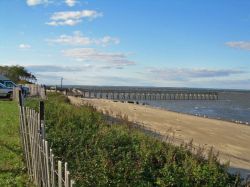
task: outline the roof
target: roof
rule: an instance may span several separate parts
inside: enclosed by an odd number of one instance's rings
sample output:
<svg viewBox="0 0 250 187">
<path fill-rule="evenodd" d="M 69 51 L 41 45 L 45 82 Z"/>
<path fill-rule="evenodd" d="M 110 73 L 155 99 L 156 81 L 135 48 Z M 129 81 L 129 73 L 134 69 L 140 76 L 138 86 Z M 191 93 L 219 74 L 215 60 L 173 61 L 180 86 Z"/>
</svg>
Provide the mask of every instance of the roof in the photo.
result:
<svg viewBox="0 0 250 187">
<path fill-rule="evenodd" d="M 0 80 L 11 80 L 5 76 L 0 74 Z"/>
</svg>

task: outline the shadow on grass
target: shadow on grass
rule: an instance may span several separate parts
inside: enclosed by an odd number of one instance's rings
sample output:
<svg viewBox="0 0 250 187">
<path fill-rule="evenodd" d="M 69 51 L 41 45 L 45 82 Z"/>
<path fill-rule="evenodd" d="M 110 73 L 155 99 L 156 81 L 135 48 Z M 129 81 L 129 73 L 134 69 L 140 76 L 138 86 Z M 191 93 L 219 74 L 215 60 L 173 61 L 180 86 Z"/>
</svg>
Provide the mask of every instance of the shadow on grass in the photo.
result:
<svg viewBox="0 0 250 187">
<path fill-rule="evenodd" d="M 12 101 L 12 98 L 6 97 L 0 97 L 0 101 Z"/>
<path fill-rule="evenodd" d="M 10 174 L 16 176 L 26 172 L 25 169 L 19 168 L 12 169 L 14 168 L 10 169 L 4 169 L 0 168 L 0 174 L 5 173 L 12 173 Z"/>
</svg>

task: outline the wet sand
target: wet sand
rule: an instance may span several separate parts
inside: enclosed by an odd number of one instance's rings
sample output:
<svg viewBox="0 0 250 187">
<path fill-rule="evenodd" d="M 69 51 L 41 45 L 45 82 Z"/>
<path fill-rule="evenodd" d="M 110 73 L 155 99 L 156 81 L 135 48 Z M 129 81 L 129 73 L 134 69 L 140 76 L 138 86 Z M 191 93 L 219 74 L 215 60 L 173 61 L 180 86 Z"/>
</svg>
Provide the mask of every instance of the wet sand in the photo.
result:
<svg viewBox="0 0 250 187">
<path fill-rule="evenodd" d="M 240 125 L 225 121 L 200 117 L 168 111 L 147 106 L 126 103 L 116 102 L 110 100 L 100 99 L 85 99 L 73 97 L 69 97 L 72 104 L 80 105 L 85 104 L 91 105 L 101 112 L 108 113 L 113 116 L 127 116 L 129 121 L 142 124 L 161 133 L 162 135 L 173 136 L 177 139 L 186 142 L 193 140 L 194 145 L 198 146 L 202 146 L 209 150 L 211 146 L 220 153 L 219 156 L 221 162 L 230 161 L 230 167 L 232 171 L 241 171 L 241 174 L 245 177 L 249 174 L 250 176 L 250 126 Z"/>
</svg>

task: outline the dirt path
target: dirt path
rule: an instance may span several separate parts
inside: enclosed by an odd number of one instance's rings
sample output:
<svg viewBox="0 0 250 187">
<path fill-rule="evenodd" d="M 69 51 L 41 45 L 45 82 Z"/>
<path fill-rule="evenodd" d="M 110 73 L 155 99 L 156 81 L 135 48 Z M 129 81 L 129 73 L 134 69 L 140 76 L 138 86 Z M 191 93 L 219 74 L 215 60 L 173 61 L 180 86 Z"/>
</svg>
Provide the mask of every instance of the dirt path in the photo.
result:
<svg viewBox="0 0 250 187">
<path fill-rule="evenodd" d="M 83 104 L 87 104 L 91 105 L 101 112 L 108 112 L 114 116 L 121 115 L 127 115 L 129 120 L 135 122 L 143 124 L 160 132 L 164 135 L 173 135 L 177 138 L 187 142 L 193 140 L 194 144 L 203 146 L 209 149 L 212 145 L 220 154 L 220 160 L 223 162 L 230 160 L 230 166 L 232 171 L 240 171 L 244 177 L 250 173 L 250 126 L 239 125 L 229 122 L 218 120 L 199 117 L 153 108 L 146 106 L 118 102 L 114 102 L 110 100 L 98 99 L 84 99 L 72 97 L 69 97 L 72 103 L 80 105 Z"/>
</svg>

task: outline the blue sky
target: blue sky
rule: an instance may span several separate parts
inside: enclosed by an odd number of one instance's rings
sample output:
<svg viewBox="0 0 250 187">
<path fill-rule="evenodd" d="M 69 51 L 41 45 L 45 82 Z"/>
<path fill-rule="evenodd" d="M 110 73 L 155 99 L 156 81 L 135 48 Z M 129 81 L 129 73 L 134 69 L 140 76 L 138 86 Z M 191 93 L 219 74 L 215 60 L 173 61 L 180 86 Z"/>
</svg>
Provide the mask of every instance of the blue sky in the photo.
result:
<svg viewBox="0 0 250 187">
<path fill-rule="evenodd" d="M 103 85 L 141 86 L 188 87 L 231 88 L 250 89 L 250 0 L 212 0 L 208 1 L 192 0 L 128 0 L 124 1 L 114 0 L 10 0 L 0 0 L 0 65 L 22 65 L 37 76 L 39 83 L 48 84 L 60 84 L 60 78 L 64 77 L 64 84 Z"/>
</svg>

